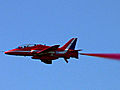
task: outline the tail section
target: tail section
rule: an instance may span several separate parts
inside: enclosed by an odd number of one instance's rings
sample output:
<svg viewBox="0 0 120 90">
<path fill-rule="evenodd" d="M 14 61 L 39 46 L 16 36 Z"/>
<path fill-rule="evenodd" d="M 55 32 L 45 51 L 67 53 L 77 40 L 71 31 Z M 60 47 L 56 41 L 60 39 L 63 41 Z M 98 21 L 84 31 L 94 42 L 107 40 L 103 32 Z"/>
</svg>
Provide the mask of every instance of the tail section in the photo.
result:
<svg viewBox="0 0 120 90">
<path fill-rule="evenodd" d="M 64 52 L 67 53 L 67 51 L 71 50 L 68 55 L 68 56 L 70 57 L 67 58 L 65 56 L 64 59 L 66 62 L 67 64 L 68 62 L 68 60 L 66 59 L 69 59 L 71 57 L 78 58 L 78 51 L 80 50 L 74 50 L 76 45 L 77 39 L 78 38 L 73 38 L 69 40 L 65 45 L 61 47 L 61 49 L 66 51 Z M 70 53 L 71 55 L 70 56 L 69 55 Z"/>
<path fill-rule="evenodd" d="M 74 50 L 76 45 L 77 39 L 78 38 L 74 38 L 70 39 L 63 47 L 60 48 L 64 50 L 70 50 L 68 49 Z"/>
</svg>

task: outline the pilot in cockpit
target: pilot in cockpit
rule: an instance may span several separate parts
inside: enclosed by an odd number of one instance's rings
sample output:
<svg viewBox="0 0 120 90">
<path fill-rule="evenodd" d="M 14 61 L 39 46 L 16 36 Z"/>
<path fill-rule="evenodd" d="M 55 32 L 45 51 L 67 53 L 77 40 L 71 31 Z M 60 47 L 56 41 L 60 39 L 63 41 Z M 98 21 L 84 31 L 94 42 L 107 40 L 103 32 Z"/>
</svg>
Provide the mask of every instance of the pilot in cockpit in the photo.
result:
<svg viewBox="0 0 120 90">
<path fill-rule="evenodd" d="M 19 46 L 18 48 L 21 49 L 23 47 Z"/>
</svg>

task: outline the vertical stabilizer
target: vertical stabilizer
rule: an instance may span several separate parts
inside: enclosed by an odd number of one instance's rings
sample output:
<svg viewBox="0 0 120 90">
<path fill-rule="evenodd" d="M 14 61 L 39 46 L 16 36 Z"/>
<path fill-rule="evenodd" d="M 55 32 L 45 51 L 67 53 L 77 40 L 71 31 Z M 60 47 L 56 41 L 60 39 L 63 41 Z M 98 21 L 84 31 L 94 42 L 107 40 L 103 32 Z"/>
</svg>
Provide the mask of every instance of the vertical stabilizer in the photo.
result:
<svg viewBox="0 0 120 90">
<path fill-rule="evenodd" d="M 77 39 L 78 38 L 74 38 L 70 39 L 63 47 L 60 47 L 65 50 L 70 50 L 68 49 L 74 50 L 76 45 Z"/>
</svg>

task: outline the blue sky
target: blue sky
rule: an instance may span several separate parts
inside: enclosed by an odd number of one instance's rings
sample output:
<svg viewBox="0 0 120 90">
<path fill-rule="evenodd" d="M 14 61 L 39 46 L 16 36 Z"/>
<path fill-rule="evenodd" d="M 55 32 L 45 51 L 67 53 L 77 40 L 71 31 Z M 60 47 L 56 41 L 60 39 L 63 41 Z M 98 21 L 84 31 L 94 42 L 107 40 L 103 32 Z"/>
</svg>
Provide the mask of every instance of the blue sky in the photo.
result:
<svg viewBox="0 0 120 90">
<path fill-rule="evenodd" d="M 1 42 L 0 46 L 0 50 L 8 50 L 16 47 L 22 44 L 33 43 L 40 43 L 50 45 L 58 44 L 63 45 L 70 39 L 74 37 L 78 38 L 76 49 L 85 49 L 81 52 L 87 52 L 120 53 L 120 44 L 119 40 L 120 36 L 120 9 L 119 0 L 0 0 L 0 42 Z M 1 53 L 0 56 L 0 89 L 3 90 L 120 90 L 120 62 L 112 60 L 100 58 L 93 57 L 81 56 L 79 60 L 74 59 L 70 59 L 67 65 L 63 59 L 59 59 L 54 61 L 52 65 L 47 65 L 39 61 L 33 60 L 29 57 L 22 57 L 8 56 Z"/>
</svg>

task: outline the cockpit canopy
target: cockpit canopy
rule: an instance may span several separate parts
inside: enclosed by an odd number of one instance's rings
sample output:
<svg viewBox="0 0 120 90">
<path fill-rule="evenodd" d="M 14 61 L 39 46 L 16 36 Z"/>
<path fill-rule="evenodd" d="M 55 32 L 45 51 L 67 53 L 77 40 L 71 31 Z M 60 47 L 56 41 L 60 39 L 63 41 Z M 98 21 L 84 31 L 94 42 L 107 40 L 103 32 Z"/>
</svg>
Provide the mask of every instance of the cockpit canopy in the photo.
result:
<svg viewBox="0 0 120 90">
<path fill-rule="evenodd" d="M 22 45 L 17 47 L 18 49 L 23 48 L 36 46 L 41 44 L 24 44 L 26 45 Z"/>
</svg>

